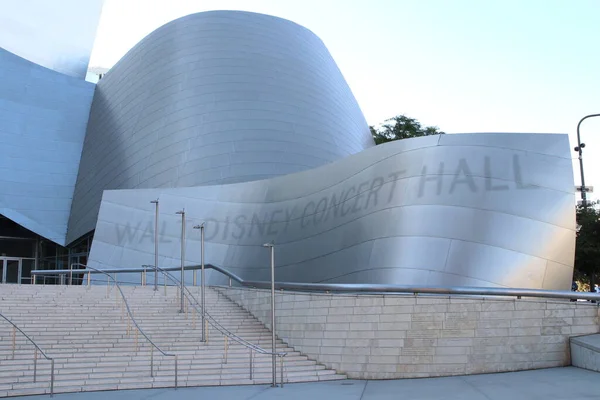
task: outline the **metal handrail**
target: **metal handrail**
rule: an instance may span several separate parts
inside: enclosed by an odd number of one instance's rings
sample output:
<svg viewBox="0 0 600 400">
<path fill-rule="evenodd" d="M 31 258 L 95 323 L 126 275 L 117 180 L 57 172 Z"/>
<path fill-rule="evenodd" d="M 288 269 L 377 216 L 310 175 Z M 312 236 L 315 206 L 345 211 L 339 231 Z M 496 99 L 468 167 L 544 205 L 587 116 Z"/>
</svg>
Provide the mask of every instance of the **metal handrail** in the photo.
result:
<svg viewBox="0 0 600 400">
<path fill-rule="evenodd" d="M 255 351 L 258 353 L 268 355 L 274 355 L 280 357 L 281 363 L 281 385 L 283 388 L 283 359 L 287 354 L 287 352 L 276 352 L 274 353 L 248 341 L 236 335 L 228 330 L 215 319 L 206 311 L 204 312 L 207 322 L 211 325 L 224 336 L 230 338 L 249 349 L 251 351 Z M 187 286 L 183 285 L 188 300 L 193 307 L 197 310 L 202 308 L 199 302 Z M 169 278 L 177 285 L 181 283 L 179 280 L 163 268 L 157 267 L 155 268 L 162 272 L 165 276 Z M 251 371 L 253 365 L 251 361 L 250 366 Z M 252 370 L 249 375 L 252 376 Z M 154 267 L 155 266 L 147 265 L 148 266 Z M 252 360 L 252 354 L 250 359 Z"/>
<path fill-rule="evenodd" d="M 547 298 L 566 299 L 576 299 L 596 301 L 600 301 L 600 294 L 588 292 L 557 291 L 538 289 L 481 287 L 428 287 L 412 285 L 380 284 L 350 284 L 320 283 L 275 282 L 275 288 L 279 290 L 285 290 L 315 292 L 324 292 L 362 294 L 412 294 L 475 295 L 487 296 Z M 245 280 L 225 269 L 211 264 L 205 264 L 204 268 L 215 270 L 246 287 L 263 289 L 271 287 L 271 282 Z M 32 270 L 31 275 L 52 275 L 69 273 L 71 270 Z M 110 269 L 102 270 L 108 273 L 126 273 L 143 272 L 143 268 L 128 268 L 126 269 Z M 197 270 L 202 269 L 200 265 L 185 266 L 185 270 Z M 164 271 L 180 271 L 181 267 L 167 267 Z M 75 270 L 81 273 L 88 273 L 83 270 Z"/>
<path fill-rule="evenodd" d="M 115 286 L 119 291 L 124 303 L 128 314 L 132 321 L 134 325 L 146 340 L 163 355 L 169 357 L 175 357 L 175 388 L 179 387 L 178 386 L 178 358 L 176 354 L 172 354 L 164 352 L 159 346 L 154 343 L 142 329 L 138 324 L 133 315 L 130 308 L 126 298 L 117 280 L 108 272 L 101 270 L 79 263 L 72 263 L 71 266 L 71 272 L 74 265 L 86 267 L 88 269 L 97 273 L 101 273 L 105 275 L 114 282 Z M 155 376 L 154 375 L 153 370 L 153 352 L 151 352 L 151 377 Z"/>
<path fill-rule="evenodd" d="M 0 317 L 1 317 L 13 326 L 13 357 L 14 359 L 15 342 L 14 344 L 15 336 L 15 332 L 18 330 L 28 341 L 32 343 L 36 350 L 34 354 L 34 384 L 37 380 L 37 352 L 39 351 L 43 357 L 51 362 L 51 368 L 50 391 L 50 396 L 53 397 L 54 395 L 54 359 L 50 357 L 36 344 L 34 340 L 30 337 L 20 328 L 7 317 L 0 312 Z"/>
<path fill-rule="evenodd" d="M 274 355 L 271 351 L 264 349 L 259 346 L 245 340 L 229 331 L 224 327 L 215 319 L 207 312 L 204 313 L 211 321 L 211 325 L 224 335 L 228 336 L 237 342 L 247 347 L 252 348 L 259 353 L 263 354 Z M 196 309 L 201 307 L 198 301 L 186 285 L 184 288 L 187 293 L 188 298 L 194 300 L 193 302 L 190 300 L 190 304 L 194 305 Z M 171 274 L 159 267 L 158 270 L 162 272 L 172 280 L 175 284 L 179 284 L 181 282 Z M 284 355 L 288 353 L 282 352 L 276 352 L 275 355 Z"/>
<path fill-rule="evenodd" d="M 73 263 L 70 269 L 66 270 L 36 270 L 32 271 L 32 276 L 43 275 L 60 275 L 73 273 L 88 274 L 88 286 L 91 280 L 90 277 L 92 273 L 101 273 L 107 276 L 114 281 L 122 296 L 127 307 L 128 312 L 134 323 L 143 335 L 156 347 L 153 342 L 149 339 L 139 327 L 130 312 L 128 304 L 122 291 L 116 280 L 111 274 L 122 273 L 135 273 L 148 271 L 148 267 L 155 267 L 151 265 L 145 265 L 140 268 L 113 270 L 101 270 L 78 263 Z M 280 356 L 281 366 L 281 385 L 283 388 L 283 359 L 287 354 L 287 352 L 272 352 L 250 342 L 236 335 L 228 330 L 206 311 L 204 314 L 208 323 L 225 336 L 244 346 L 250 350 L 250 379 L 252 379 L 253 373 L 253 358 L 252 351 L 262 354 Z M 187 296 L 189 303 L 197 310 L 203 310 L 198 301 L 188 287 L 184 286 L 185 291 L 184 295 Z M 178 271 L 182 268 L 161 268 L 156 268 L 165 275 L 165 287 L 167 277 L 173 281 L 178 287 L 180 283 L 178 279 L 168 272 L 169 270 Z M 87 267 L 88 270 L 79 269 L 73 270 L 74 265 Z M 221 268 L 213 267 L 218 270 Z M 68 280 L 72 282 L 72 278 Z"/>
</svg>

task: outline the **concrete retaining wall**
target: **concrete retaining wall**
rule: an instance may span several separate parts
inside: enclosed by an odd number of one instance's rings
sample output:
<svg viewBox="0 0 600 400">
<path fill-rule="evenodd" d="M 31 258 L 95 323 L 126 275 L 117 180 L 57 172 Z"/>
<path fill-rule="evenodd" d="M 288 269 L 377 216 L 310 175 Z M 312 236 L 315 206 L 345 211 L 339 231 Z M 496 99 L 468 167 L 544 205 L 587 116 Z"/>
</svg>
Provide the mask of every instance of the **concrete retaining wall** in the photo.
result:
<svg viewBox="0 0 600 400">
<path fill-rule="evenodd" d="M 492 299 L 449 297 L 377 296 L 354 296 L 323 294 L 302 294 L 277 292 L 276 297 L 276 334 L 297 350 L 333 369 L 358 379 L 385 379 L 458 375 L 522 370 L 570 365 L 569 337 L 599 332 L 600 310 L 596 304 L 542 299 Z M 222 288 L 221 292 L 249 311 L 270 328 L 270 292 L 263 290 L 232 288 Z"/>
</svg>

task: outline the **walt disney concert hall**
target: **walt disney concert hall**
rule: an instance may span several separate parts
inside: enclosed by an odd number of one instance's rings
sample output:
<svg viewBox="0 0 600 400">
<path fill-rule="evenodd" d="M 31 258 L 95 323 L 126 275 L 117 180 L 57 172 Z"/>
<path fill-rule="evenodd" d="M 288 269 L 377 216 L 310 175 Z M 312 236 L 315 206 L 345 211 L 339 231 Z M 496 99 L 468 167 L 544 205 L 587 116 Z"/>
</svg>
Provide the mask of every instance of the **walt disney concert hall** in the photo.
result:
<svg viewBox="0 0 600 400">
<path fill-rule="evenodd" d="M 88 29 L 79 36 L 88 40 L 73 52 L 47 46 L 44 54 L 0 41 L 0 277 L 2 283 L 30 283 L 32 269 L 64 269 L 75 262 L 99 269 L 131 268 L 154 263 L 157 236 L 160 267 L 179 266 L 184 236 L 185 264 L 199 264 L 201 253 L 201 232 L 193 226 L 204 224 L 205 262 L 231 270 L 244 279 L 264 280 L 270 278 L 270 256 L 262 244 L 272 242 L 276 247 L 276 272 L 278 281 L 322 283 L 390 283 L 411 285 L 501 287 L 569 290 L 572 280 L 576 231 L 574 181 L 567 134 L 512 133 L 472 133 L 436 135 L 376 145 L 358 103 L 325 44 L 310 30 L 284 19 L 249 12 L 217 11 L 190 15 L 160 26 L 127 52 L 96 84 L 84 80 L 98 18 L 78 23 Z"/>
</svg>

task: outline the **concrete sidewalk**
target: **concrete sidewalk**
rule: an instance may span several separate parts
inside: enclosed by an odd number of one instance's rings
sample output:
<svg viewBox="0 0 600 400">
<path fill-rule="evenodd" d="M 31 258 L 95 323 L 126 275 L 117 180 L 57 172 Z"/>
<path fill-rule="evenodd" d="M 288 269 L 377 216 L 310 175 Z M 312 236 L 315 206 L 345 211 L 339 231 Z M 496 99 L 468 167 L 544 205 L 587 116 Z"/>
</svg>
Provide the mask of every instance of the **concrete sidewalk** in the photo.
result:
<svg viewBox="0 0 600 400">
<path fill-rule="evenodd" d="M 571 367 L 507 373 L 437 378 L 378 381 L 366 381 L 352 380 L 312 383 L 290 384 L 281 389 L 263 385 L 257 386 L 235 386 L 164 389 L 134 390 L 64 394 L 54 396 L 58 400 L 181 400 L 216 399 L 265 400 L 274 399 L 297 400 L 384 400 L 391 399 L 416 400 L 559 400 L 600 399 L 600 373 Z M 50 399 L 50 396 L 30 396 L 28 400 Z"/>
</svg>

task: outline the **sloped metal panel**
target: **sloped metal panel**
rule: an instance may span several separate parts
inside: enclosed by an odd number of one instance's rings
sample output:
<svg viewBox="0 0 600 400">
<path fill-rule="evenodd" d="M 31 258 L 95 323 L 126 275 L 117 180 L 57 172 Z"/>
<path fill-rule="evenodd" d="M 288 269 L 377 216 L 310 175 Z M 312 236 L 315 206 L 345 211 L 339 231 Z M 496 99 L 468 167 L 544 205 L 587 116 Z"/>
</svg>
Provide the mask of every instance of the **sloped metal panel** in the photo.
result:
<svg viewBox="0 0 600 400">
<path fill-rule="evenodd" d="M 344 78 L 321 40 L 308 30 L 287 20 L 248 12 L 217 11 L 191 15 L 169 23 L 153 32 L 137 45 L 99 82 L 93 103 L 69 225 L 69 240 L 73 240 L 94 228 L 103 189 L 180 187 L 253 181 L 312 169 L 374 146 L 367 124 Z"/>
<path fill-rule="evenodd" d="M 0 48 L 0 213 L 28 229 L 57 243 L 64 245 L 70 208 L 94 89 L 94 85 L 85 81 L 55 72 L 28 61 Z"/>
<path fill-rule="evenodd" d="M 15 1 L 3 1 L 1 5 L 0 20 L 0 47 L 37 64 L 61 73 L 81 79 L 85 79 L 103 4 L 103 0 L 62 0 L 58 1 L 38 0 L 19 0 Z"/>
<path fill-rule="evenodd" d="M 543 134 L 460 134 L 410 139 L 378 146 L 328 165 L 300 173 L 255 182 L 187 188 L 109 191 L 104 193 L 90 257 L 90 265 L 103 268 L 133 267 L 154 262 L 154 207 L 149 200 L 160 198 L 160 266 L 177 266 L 180 262 L 180 216 L 174 213 L 185 208 L 187 220 L 186 264 L 200 263 L 200 234 L 191 226 L 206 222 L 206 262 L 226 267 L 246 279 L 269 280 L 270 259 L 263 243 L 274 241 L 276 246 L 276 278 L 281 281 L 520 287 L 569 290 L 572 276 L 575 240 L 575 198 L 568 136 Z"/>
</svg>

